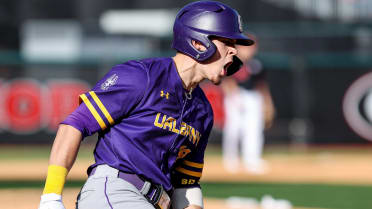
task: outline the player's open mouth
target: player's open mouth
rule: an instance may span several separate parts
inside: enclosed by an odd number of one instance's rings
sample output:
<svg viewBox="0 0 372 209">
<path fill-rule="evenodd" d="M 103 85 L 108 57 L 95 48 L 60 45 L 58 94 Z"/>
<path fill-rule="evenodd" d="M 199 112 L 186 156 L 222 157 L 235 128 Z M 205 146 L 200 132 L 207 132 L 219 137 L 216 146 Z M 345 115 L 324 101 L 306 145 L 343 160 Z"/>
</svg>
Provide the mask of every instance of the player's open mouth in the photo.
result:
<svg viewBox="0 0 372 209">
<path fill-rule="evenodd" d="M 232 61 L 227 63 L 224 65 L 224 74 L 227 75 L 228 69 L 229 67 L 232 63 Z"/>
</svg>

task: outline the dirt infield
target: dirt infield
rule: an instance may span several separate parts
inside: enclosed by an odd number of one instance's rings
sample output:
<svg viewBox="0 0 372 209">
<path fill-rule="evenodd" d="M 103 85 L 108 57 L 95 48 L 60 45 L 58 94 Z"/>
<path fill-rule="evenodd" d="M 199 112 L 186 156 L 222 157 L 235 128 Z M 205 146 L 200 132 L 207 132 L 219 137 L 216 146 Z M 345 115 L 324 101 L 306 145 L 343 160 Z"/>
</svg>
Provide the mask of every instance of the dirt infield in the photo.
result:
<svg viewBox="0 0 372 209">
<path fill-rule="evenodd" d="M 351 154 L 324 152 L 325 153 L 293 155 L 279 154 L 267 155 L 265 158 L 268 165 L 268 172 L 262 175 L 252 175 L 241 170 L 236 173 L 230 173 L 223 169 L 220 162 L 222 160 L 218 157 L 214 156 L 207 157 L 203 174 L 203 180 L 214 181 L 251 181 L 274 182 L 296 182 L 350 184 L 372 184 L 372 167 L 371 163 L 372 158 L 372 154 L 361 154 L 355 153 Z"/>
<path fill-rule="evenodd" d="M 267 161 L 269 168 L 268 172 L 262 175 L 252 175 L 241 170 L 236 173 L 232 174 L 222 168 L 221 161 L 221 157 L 217 155 L 210 155 L 206 156 L 205 164 L 202 181 L 219 181 L 223 182 L 230 181 L 284 182 L 301 182 L 347 184 L 372 184 L 372 167 L 370 162 L 372 161 L 372 153 L 366 152 L 334 152 L 325 150 L 321 151 L 298 153 L 287 153 L 265 154 L 265 160 Z M 39 180 L 45 178 L 47 167 L 47 159 L 24 160 L 0 159 L 0 179 L 5 180 Z M 0 200 L 2 209 L 22 209 L 37 208 L 42 188 L 38 189 L 8 189 L 0 190 Z M 67 179 L 86 179 L 85 169 L 93 162 L 89 159 L 83 158 L 77 160 Z M 66 188 L 64 191 L 64 201 L 67 209 L 73 209 L 76 195 L 79 189 L 74 189 Z M 211 199 L 205 199 L 206 209 L 216 209 L 229 208 L 223 200 Z"/>
<path fill-rule="evenodd" d="M 289 153 L 266 154 L 265 159 L 269 167 L 268 172 L 262 175 L 252 175 L 241 170 L 236 173 L 230 173 L 223 168 L 221 162 L 221 157 L 217 155 L 207 155 L 205 159 L 204 171 L 203 172 L 202 181 L 252 181 L 275 182 L 304 182 L 350 184 L 372 184 L 372 168 L 371 164 L 372 160 L 372 152 L 338 152 L 326 151 L 316 151 L 301 153 L 287 154 Z M 37 180 L 44 179 L 47 171 L 47 159 L 24 160 L 0 159 L 0 179 L 19 180 Z M 86 168 L 93 162 L 91 159 L 82 158 L 78 159 L 68 175 L 68 179 L 86 179 Z"/>
</svg>

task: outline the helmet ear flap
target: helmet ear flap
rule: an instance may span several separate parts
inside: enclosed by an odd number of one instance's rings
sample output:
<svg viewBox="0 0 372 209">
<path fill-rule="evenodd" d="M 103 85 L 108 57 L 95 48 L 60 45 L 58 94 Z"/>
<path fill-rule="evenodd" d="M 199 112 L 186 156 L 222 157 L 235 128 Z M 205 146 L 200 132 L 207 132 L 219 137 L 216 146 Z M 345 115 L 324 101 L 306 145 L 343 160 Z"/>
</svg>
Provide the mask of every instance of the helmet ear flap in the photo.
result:
<svg viewBox="0 0 372 209">
<path fill-rule="evenodd" d="M 206 50 L 203 52 L 198 52 L 195 57 L 197 61 L 201 62 L 206 60 L 213 56 L 215 53 L 217 49 L 216 45 L 210 40 L 209 41 L 208 37 L 206 42 L 202 42 L 203 45 L 206 46 Z M 208 45 L 206 44 L 207 42 L 208 44 Z"/>
<path fill-rule="evenodd" d="M 205 52 L 207 50 L 207 46 L 201 42 L 197 40 L 192 39 L 191 41 L 193 48 L 197 51 L 201 53 Z"/>
<path fill-rule="evenodd" d="M 209 58 L 216 52 L 217 48 L 213 42 L 211 41 L 207 35 L 195 31 L 191 31 L 189 32 L 193 35 L 189 37 L 186 40 L 188 46 L 188 50 L 184 50 L 183 52 L 187 54 L 193 58 L 194 59 L 200 62 L 207 60 Z M 193 41 L 197 41 L 201 43 L 206 49 L 205 51 L 202 51 L 196 48 L 192 43 Z M 185 30 L 187 30 L 186 27 Z"/>
</svg>

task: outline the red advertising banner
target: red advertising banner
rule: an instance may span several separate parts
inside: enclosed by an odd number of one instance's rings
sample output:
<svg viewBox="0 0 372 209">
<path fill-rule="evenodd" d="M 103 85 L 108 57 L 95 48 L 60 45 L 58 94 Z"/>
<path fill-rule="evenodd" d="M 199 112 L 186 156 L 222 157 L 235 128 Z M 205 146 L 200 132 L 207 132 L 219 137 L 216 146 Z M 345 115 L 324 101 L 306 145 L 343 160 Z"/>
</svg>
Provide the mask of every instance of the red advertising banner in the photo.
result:
<svg viewBox="0 0 372 209">
<path fill-rule="evenodd" d="M 78 97 L 80 94 L 89 90 L 89 85 L 84 81 L 71 79 L 49 80 L 45 83 L 41 83 L 35 80 L 29 79 L 16 79 L 18 80 L 6 81 L 2 81 L 0 84 L 0 90 L 2 97 L 2 101 L 0 104 L 0 112 L 2 116 L 0 125 L 0 129 L 14 133 L 21 134 L 29 134 L 37 132 L 43 129 L 47 130 L 49 132 L 55 132 L 58 125 L 62 120 L 78 106 Z"/>
</svg>

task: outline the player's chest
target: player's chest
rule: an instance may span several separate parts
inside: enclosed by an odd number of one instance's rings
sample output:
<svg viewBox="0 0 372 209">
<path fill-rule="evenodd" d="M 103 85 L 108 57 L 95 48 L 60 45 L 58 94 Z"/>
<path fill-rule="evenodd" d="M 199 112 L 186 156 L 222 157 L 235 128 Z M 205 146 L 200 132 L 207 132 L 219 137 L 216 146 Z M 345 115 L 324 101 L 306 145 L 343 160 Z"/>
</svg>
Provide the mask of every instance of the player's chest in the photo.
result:
<svg viewBox="0 0 372 209">
<path fill-rule="evenodd" d="M 201 120 L 204 116 L 203 104 L 199 98 L 194 97 L 191 95 L 188 96 L 175 90 L 169 87 L 165 88 L 155 88 L 151 92 L 146 98 L 146 102 L 142 108 L 150 114 L 152 114 L 157 119 L 154 121 L 157 125 L 166 126 L 170 126 L 171 121 L 176 121 L 180 123 L 185 122 L 184 126 L 188 125 L 192 125 L 199 126 L 197 121 Z M 184 127 L 179 127 L 182 131 Z"/>
<path fill-rule="evenodd" d="M 156 135 L 170 136 L 174 139 L 175 137 L 181 139 L 181 138 L 186 139 L 196 146 L 197 145 L 206 126 L 204 123 L 207 115 L 203 107 L 203 103 L 197 98 L 186 98 L 174 91 L 167 89 L 160 88 L 151 92 L 153 93 L 148 96 L 145 104 L 143 105 L 142 110 L 145 114 L 146 120 L 149 126 L 152 126 L 152 131 L 157 133 Z"/>
</svg>

